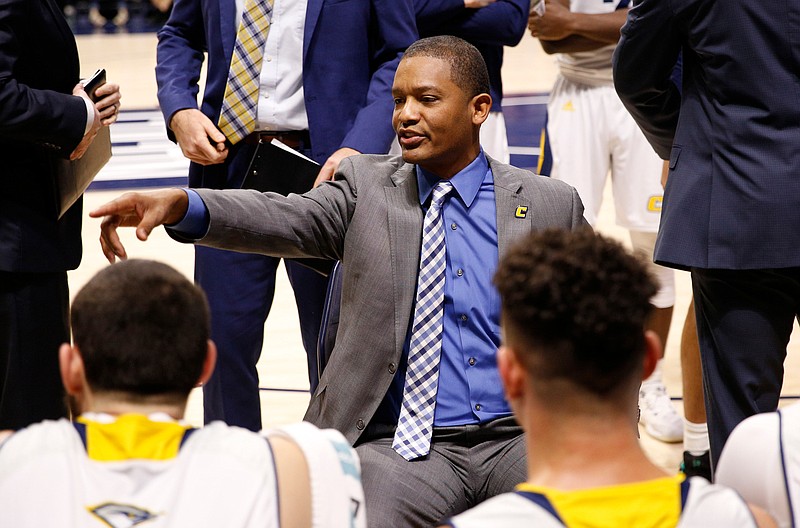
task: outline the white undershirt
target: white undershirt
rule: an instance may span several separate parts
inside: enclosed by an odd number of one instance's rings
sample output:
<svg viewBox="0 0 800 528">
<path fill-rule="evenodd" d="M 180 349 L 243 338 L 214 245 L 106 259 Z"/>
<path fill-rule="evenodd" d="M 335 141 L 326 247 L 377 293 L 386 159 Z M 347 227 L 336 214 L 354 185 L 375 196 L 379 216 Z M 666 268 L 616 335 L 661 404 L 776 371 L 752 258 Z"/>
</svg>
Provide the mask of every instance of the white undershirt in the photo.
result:
<svg viewBox="0 0 800 528">
<path fill-rule="evenodd" d="M 308 130 L 308 122 L 303 89 L 303 42 L 307 0 L 274 0 L 270 27 L 266 42 L 261 74 L 257 118 L 258 130 L 274 131 L 299 130 Z M 237 21 L 241 20 L 245 0 L 236 0 Z"/>
</svg>

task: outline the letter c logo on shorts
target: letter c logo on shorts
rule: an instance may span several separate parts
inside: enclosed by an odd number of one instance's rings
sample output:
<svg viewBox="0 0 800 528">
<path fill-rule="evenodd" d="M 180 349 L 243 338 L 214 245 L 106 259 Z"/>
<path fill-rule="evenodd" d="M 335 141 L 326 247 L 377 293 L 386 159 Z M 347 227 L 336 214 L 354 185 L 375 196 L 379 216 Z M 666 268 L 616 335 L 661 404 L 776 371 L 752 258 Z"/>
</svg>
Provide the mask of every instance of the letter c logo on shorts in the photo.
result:
<svg viewBox="0 0 800 528">
<path fill-rule="evenodd" d="M 528 208 L 527 206 L 518 206 L 516 209 L 515 213 L 515 217 L 518 218 L 526 218 L 527 214 Z"/>
<path fill-rule="evenodd" d="M 650 212 L 654 212 L 656 213 L 661 212 L 662 208 L 663 196 L 651 196 L 648 201 L 647 210 Z"/>
</svg>

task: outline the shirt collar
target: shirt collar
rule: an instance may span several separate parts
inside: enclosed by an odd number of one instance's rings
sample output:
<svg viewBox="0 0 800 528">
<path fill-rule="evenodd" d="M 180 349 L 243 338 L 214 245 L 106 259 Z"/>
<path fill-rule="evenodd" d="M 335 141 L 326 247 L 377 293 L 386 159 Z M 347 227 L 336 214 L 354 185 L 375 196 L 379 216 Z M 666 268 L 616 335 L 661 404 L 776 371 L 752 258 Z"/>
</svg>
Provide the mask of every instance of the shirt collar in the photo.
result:
<svg viewBox="0 0 800 528">
<path fill-rule="evenodd" d="M 467 166 L 449 179 L 458 195 L 459 195 L 467 208 L 469 208 L 488 173 L 489 169 L 488 163 L 482 148 L 479 155 Z M 420 203 L 425 204 L 429 198 L 434 188 L 441 178 L 423 169 L 417 164 L 416 169 Z"/>
</svg>

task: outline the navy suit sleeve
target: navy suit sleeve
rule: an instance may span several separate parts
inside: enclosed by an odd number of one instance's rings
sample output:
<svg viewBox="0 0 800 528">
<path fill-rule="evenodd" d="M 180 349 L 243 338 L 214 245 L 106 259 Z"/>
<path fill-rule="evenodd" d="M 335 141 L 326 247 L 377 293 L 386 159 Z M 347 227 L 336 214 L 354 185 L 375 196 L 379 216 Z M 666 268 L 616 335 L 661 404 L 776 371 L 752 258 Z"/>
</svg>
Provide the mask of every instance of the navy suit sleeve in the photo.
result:
<svg viewBox="0 0 800 528">
<path fill-rule="evenodd" d="M 525 34 L 530 6 L 530 0 L 500 0 L 486 7 L 474 9 L 464 7 L 463 0 L 454 1 L 450 0 L 415 0 L 415 5 L 418 27 L 421 36 L 449 34 L 463 38 L 473 43 L 508 46 L 516 46 Z"/>
<path fill-rule="evenodd" d="M 202 5 L 201 0 L 175 0 L 168 21 L 158 33 L 156 76 L 158 88 L 158 100 L 167 125 L 175 112 L 188 108 L 197 108 L 198 84 L 205 52 L 207 48 L 203 24 Z M 170 138 L 174 139 L 170 131 Z"/>
<path fill-rule="evenodd" d="M 621 38 L 614 53 L 613 66 L 615 88 L 625 106 L 631 114 L 661 159 L 668 159 L 673 141 L 680 109 L 680 92 L 670 77 L 679 56 L 681 45 L 678 32 L 674 28 L 675 21 L 668 2 L 661 0 L 643 0 L 629 10 L 627 22 L 621 29 Z"/>
<path fill-rule="evenodd" d="M 37 89 L 26 84 L 20 77 L 31 72 L 22 71 L 31 65 L 24 66 L 19 63 L 20 53 L 25 43 L 19 41 L 17 36 L 20 28 L 41 26 L 43 22 L 30 20 L 31 14 L 25 5 L 29 0 L 0 1 L 0 137 L 42 144 L 58 150 L 65 157 L 78 145 L 84 134 L 87 116 L 85 103 L 81 98 L 55 90 Z M 46 29 L 53 32 L 48 38 L 58 34 L 59 28 L 48 25 Z M 50 76 L 64 77 L 65 72 L 59 71 Z M 50 41 L 44 40 L 43 45 L 48 45 Z M 65 90 L 73 87 L 64 85 Z"/>
<path fill-rule="evenodd" d="M 392 136 L 390 121 L 393 105 L 391 91 L 395 72 L 404 50 L 418 38 L 412 0 L 371 0 L 373 13 L 371 33 L 374 37 L 371 44 L 372 53 L 371 62 L 374 66 L 365 104 L 359 111 L 353 125 L 340 146 L 352 148 L 363 153 L 385 153 Z"/>
</svg>

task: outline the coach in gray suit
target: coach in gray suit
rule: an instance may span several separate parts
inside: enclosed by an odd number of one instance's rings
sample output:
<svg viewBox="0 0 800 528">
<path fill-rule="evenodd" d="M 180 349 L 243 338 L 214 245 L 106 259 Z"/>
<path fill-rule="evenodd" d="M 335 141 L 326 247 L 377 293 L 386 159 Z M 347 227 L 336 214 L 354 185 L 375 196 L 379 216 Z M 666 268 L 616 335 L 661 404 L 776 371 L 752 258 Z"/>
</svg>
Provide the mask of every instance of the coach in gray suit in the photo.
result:
<svg viewBox="0 0 800 528">
<path fill-rule="evenodd" d="M 494 357 L 499 343 L 499 296 L 490 282 L 499 257 L 517 236 L 547 227 L 575 229 L 584 225 L 582 203 L 572 187 L 486 158 L 479 145 L 479 130 L 491 107 L 485 64 L 475 48 L 456 37 L 435 37 L 412 44 L 398 67 L 392 90 L 395 101 L 393 123 L 403 150 L 403 159 L 384 156 L 353 156 L 342 161 L 334 179 L 303 195 L 283 196 L 244 190 L 169 190 L 143 194 L 127 194 L 90 214 L 104 217 L 101 240 L 107 259 L 126 258 L 116 232 L 117 226 L 137 226 L 137 235 L 143 240 L 155 226 L 168 223 L 173 237 L 222 248 L 285 257 L 317 257 L 342 260 L 344 272 L 341 317 L 335 347 L 305 418 L 318 426 L 338 428 L 356 446 L 361 459 L 369 526 L 430 526 L 489 497 L 510 490 L 525 478 L 525 446 L 502 391 Z M 436 254 L 440 255 L 442 291 L 439 305 L 427 315 L 441 321 L 435 345 L 417 346 L 418 320 L 434 289 L 422 285 Z M 420 393 L 414 375 L 421 357 L 441 348 L 434 362 L 431 416 L 408 441 L 409 424 L 426 414 L 409 403 Z M 437 254 L 435 233 L 441 233 Z"/>
</svg>

